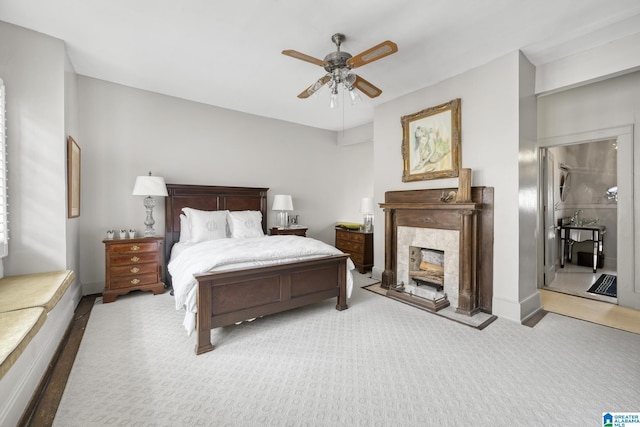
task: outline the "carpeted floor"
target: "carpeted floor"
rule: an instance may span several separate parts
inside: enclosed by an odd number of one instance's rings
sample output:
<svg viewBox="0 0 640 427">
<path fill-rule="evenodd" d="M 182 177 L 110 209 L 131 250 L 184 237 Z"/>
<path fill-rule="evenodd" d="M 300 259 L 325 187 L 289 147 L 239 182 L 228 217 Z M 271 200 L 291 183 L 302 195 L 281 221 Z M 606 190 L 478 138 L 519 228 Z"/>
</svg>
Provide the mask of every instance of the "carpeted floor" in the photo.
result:
<svg viewBox="0 0 640 427">
<path fill-rule="evenodd" d="M 356 286 L 347 311 L 335 311 L 335 299 L 231 327 L 212 330 L 215 351 L 198 356 L 194 355 L 195 336 L 188 337 L 181 326 L 182 313 L 175 310 L 172 296 L 131 293 L 110 304 L 95 304 L 54 422 L 55 426 L 187 426 L 376 425 L 571 426 L 600 425 L 603 411 L 638 411 L 640 372 L 637 368 L 637 356 L 640 352 L 640 336 L 550 313 L 532 329 L 500 318 L 484 330 L 477 330 L 375 294 Z M 606 369 L 595 369 L 606 360 Z"/>
</svg>

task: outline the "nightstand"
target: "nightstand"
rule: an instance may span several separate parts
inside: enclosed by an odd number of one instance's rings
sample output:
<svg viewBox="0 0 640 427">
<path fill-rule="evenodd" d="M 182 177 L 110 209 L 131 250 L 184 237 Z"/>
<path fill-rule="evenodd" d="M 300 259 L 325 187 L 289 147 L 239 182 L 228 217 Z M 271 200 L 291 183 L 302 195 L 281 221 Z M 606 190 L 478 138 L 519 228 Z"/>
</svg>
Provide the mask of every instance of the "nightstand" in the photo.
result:
<svg viewBox="0 0 640 427">
<path fill-rule="evenodd" d="M 115 301 L 116 297 L 134 290 L 142 290 L 151 291 L 155 294 L 160 294 L 164 292 L 164 285 L 161 274 L 162 244 L 164 239 L 160 237 L 150 237 L 146 238 L 124 239 L 104 239 L 105 249 L 105 268 L 106 276 L 103 294 L 103 303 L 109 303 Z"/>
<path fill-rule="evenodd" d="M 336 228 L 335 245 L 337 249 L 350 254 L 351 259 L 360 273 L 364 273 L 373 267 L 373 233 L 368 233 L 361 231 L 338 228 Z"/>
<path fill-rule="evenodd" d="M 295 235 L 299 236 L 306 237 L 306 233 L 308 229 L 307 227 L 294 227 L 286 228 L 272 227 L 271 230 L 271 235 Z"/>
</svg>

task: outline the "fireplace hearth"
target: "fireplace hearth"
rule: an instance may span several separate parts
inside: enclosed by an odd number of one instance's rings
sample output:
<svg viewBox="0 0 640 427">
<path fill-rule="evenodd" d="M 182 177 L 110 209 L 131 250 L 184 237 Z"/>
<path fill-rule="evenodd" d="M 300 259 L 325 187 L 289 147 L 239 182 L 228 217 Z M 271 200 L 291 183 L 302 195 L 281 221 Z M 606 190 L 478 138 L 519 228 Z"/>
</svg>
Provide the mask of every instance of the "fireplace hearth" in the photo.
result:
<svg viewBox="0 0 640 427">
<path fill-rule="evenodd" d="M 444 201 L 441 195 L 456 189 L 415 190 L 387 192 L 381 206 L 385 212 L 385 269 L 382 276 L 382 287 L 387 289 L 387 296 L 430 311 L 437 311 L 452 305 L 457 313 L 472 316 L 479 312 L 491 313 L 493 258 L 493 187 L 472 187 L 470 201 L 458 202 L 454 200 Z"/>
</svg>

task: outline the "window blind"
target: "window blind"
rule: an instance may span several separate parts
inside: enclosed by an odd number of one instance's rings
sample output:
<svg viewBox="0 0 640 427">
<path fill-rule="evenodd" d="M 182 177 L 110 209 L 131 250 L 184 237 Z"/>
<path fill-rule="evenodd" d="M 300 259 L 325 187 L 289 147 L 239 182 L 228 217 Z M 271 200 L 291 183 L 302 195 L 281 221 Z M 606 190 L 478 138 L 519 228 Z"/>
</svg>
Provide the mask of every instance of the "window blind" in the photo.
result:
<svg viewBox="0 0 640 427">
<path fill-rule="evenodd" d="M 8 227 L 7 194 L 7 150 L 6 133 L 5 86 L 3 80 L 0 78 L 0 258 L 4 257 L 8 255 Z"/>
</svg>

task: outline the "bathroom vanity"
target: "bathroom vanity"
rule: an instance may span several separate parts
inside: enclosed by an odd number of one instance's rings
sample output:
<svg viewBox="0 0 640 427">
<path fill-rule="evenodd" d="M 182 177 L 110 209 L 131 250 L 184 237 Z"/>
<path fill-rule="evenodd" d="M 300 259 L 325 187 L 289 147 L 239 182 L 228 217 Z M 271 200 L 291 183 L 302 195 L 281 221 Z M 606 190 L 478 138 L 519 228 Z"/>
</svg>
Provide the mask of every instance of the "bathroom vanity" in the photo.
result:
<svg viewBox="0 0 640 427">
<path fill-rule="evenodd" d="M 603 256 L 603 237 L 606 231 L 606 226 L 593 224 L 589 225 L 567 224 L 565 225 L 560 225 L 561 250 L 560 263 L 561 268 L 564 268 L 565 260 L 572 261 L 572 247 L 575 242 L 593 241 L 593 273 L 597 271 L 599 257 Z"/>
</svg>

